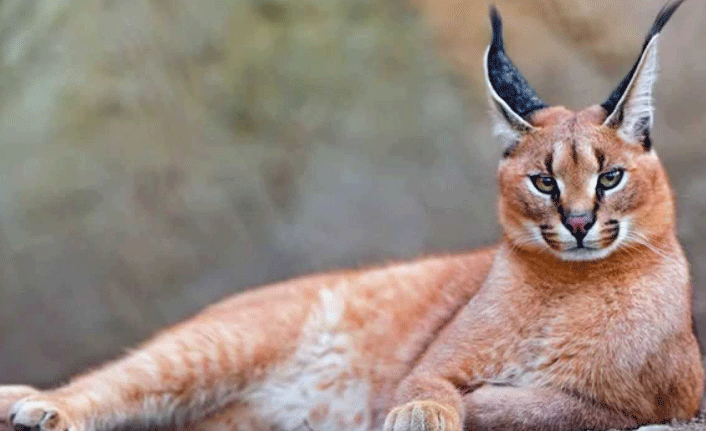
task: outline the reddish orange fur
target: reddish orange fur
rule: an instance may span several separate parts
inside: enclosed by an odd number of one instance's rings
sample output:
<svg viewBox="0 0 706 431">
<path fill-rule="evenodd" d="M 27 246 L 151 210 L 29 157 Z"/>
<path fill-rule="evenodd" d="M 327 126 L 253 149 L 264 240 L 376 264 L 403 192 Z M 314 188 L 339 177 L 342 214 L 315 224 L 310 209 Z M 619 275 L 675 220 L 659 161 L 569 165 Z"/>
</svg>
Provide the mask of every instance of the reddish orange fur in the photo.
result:
<svg viewBox="0 0 706 431">
<path fill-rule="evenodd" d="M 646 151 L 640 144 L 622 142 L 613 129 L 601 126 L 606 114 L 598 106 L 575 114 L 563 108 L 551 108 L 537 112 L 532 118 L 536 130 L 526 136 L 499 168 L 500 215 L 506 234 L 484 287 L 436 341 L 436 346 L 453 345 L 455 349 L 430 348 L 424 359 L 404 381 L 398 394 L 399 401 L 442 400 L 475 428 L 501 426 L 503 415 L 494 416 L 492 423 L 482 423 L 463 411 L 474 411 L 473 396 L 508 364 L 523 363 L 523 356 L 549 355 L 536 369 L 539 374 L 530 385 L 557 389 L 604 406 L 604 411 L 578 406 L 572 414 L 588 416 L 582 427 L 617 427 L 689 418 L 697 412 L 704 381 L 697 344 L 691 329 L 690 290 L 686 260 L 675 236 L 674 204 L 665 171 L 654 153 Z M 513 243 L 513 231 L 520 230 L 526 221 L 537 222 L 547 218 L 541 203 L 537 204 L 522 182 L 525 173 L 541 166 L 548 154 L 564 157 L 553 168 L 564 173 L 566 192 L 560 202 L 568 208 L 584 210 L 593 203 L 582 189 L 570 187 L 591 171 L 597 171 L 594 158 L 571 160 L 569 146 L 556 144 L 582 140 L 605 157 L 604 165 L 623 165 L 631 178 L 617 200 L 607 202 L 608 210 L 632 216 L 634 229 L 644 232 L 645 242 L 616 249 L 605 259 L 569 262 L 557 258 L 546 246 Z M 667 336 L 645 352 L 635 345 L 645 331 L 663 331 L 662 326 L 672 326 Z M 557 340 L 552 347 L 524 345 L 528 339 Z M 469 388 L 470 405 L 458 388 Z M 645 355 L 644 359 L 626 367 L 639 355 Z M 510 420 L 509 429 L 522 428 Z M 388 425 L 389 430 L 406 428 Z M 528 205 L 539 205 L 528 212 Z M 499 403 L 500 395 L 490 398 Z M 487 312 L 488 307 L 502 312 Z M 544 428 L 553 424 L 540 422 Z M 577 423 L 561 423 L 573 427 Z"/>
</svg>

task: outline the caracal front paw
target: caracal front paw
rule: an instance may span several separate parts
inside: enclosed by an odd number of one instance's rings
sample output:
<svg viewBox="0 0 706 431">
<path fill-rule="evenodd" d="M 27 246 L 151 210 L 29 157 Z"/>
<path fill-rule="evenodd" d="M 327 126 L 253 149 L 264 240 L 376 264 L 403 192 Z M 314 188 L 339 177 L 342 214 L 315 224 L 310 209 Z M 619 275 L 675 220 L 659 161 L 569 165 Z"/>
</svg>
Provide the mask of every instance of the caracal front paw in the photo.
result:
<svg viewBox="0 0 706 431">
<path fill-rule="evenodd" d="M 40 396 L 31 396 L 19 401 L 12 406 L 9 412 L 9 418 L 11 423 L 16 431 L 22 430 L 41 431 L 79 431 L 73 423 L 60 404 L 44 399 Z"/>
<path fill-rule="evenodd" d="M 30 386 L 20 385 L 6 385 L 4 386 L 0 386 L 0 430 L 4 431 L 10 428 L 9 412 L 12 406 L 18 401 L 33 395 L 38 395 L 39 391 Z"/>
<path fill-rule="evenodd" d="M 432 401 L 413 401 L 393 409 L 387 416 L 384 426 L 383 431 L 461 431 L 461 427 L 459 414 L 451 407 Z"/>
</svg>

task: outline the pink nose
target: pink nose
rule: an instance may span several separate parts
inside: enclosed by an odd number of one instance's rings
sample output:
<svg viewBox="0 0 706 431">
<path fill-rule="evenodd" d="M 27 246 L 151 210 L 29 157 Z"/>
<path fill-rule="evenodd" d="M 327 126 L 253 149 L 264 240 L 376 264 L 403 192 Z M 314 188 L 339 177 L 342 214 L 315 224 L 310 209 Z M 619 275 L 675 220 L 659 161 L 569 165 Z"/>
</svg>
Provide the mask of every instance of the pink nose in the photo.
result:
<svg viewBox="0 0 706 431">
<path fill-rule="evenodd" d="M 568 216 L 565 223 L 567 227 L 568 227 L 572 234 L 584 236 L 588 230 L 593 225 L 594 219 L 593 214 L 589 213 L 580 213 L 582 214 L 570 215 Z"/>
</svg>

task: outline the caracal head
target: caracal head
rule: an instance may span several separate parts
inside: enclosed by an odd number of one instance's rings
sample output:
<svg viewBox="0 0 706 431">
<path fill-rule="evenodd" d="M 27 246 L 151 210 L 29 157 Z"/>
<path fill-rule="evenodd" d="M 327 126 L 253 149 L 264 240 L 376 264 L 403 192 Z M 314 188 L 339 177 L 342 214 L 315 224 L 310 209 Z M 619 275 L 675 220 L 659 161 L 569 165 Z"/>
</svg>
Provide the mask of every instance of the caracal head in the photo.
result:
<svg viewBox="0 0 706 431">
<path fill-rule="evenodd" d="M 661 29 L 683 0 L 679 0 L 665 6 L 657 17 L 647 37 L 640 56 L 632 69 L 605 102 L 575 113 L 562 107 L 549 107 L 542 102 L 506 55 L 503 45 L 501 23 L 497 9 L 491 8 L 493 39 L 485 54 L 485 74 L 489 97 L 495 123 L 495 136 L 503 145 L 504 155 L 499 167 L 499 213 L 505 236 L 514 248 L 539 253 L 548 253 L 567 261 L 604 259 L 616 251 L 651 245 L 654 239 L 673 228 L 674 212 L 671 191 L 663 168 L 652 146 L 649 136 L 653 121 L 652 90 L 656 78 L 657 58 L 657 44 Z"/>
</svg>

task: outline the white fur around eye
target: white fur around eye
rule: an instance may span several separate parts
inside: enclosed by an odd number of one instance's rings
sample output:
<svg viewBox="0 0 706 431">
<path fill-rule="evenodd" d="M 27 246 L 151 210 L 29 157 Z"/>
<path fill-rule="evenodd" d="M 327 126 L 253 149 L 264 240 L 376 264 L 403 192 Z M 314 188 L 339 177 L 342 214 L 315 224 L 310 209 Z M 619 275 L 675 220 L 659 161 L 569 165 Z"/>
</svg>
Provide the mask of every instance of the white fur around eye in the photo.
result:
<svg viewBox="0 0 706 431">
<path fill-rule="evenodd" d="M 595 174 L 591 176 L 591 178 L 588 183 L 587 191 L 588 195 L 589 195 L 593 196 L 597 189 L 598 185 L 598 180 L 600 176 L 601 175 Z"/>
</svg>

